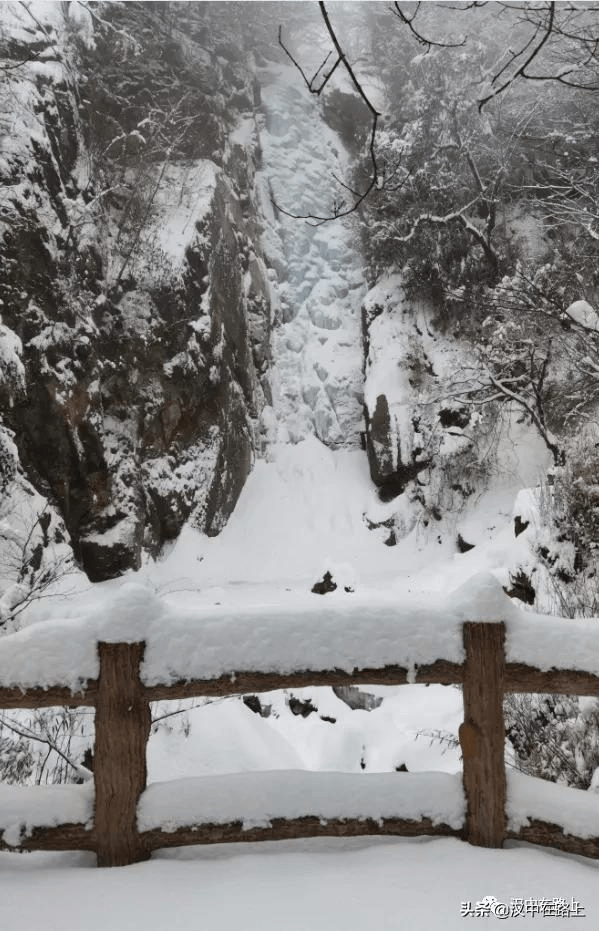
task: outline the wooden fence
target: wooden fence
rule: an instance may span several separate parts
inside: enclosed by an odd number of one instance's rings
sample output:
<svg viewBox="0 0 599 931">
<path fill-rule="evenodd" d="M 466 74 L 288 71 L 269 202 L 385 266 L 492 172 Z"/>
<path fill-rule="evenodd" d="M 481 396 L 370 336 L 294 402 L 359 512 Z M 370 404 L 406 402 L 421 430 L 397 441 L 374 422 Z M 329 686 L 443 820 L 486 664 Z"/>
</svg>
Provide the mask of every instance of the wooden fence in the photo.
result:
<svg viewBox="0 0 599 931">
<path fill-rule="evenodd" d="M 29 708 L 62 705 L 95 707 L 95 743 L 94 762 L 95 808 L 93 826 L 66 824 L 51 828 L 37 828 L 16 848 L 0 839 L 0 849 L 41 850 L 95 850 L 99 867 L 123 865 L 147 859 L 155 848 L 193 844 L 283 839 L 316 836 L 346 836 L 376 834 L 457 836 L 478 846 L 501 847 L 505 839 L 516 839 L 551 846 L 573 853 L 599 857 L 599 838 L 584 839 L 565 834 L 559 826 L 534 819 L 515 833 L 506 827 L 503 698 L 505 692 L 554 692 L 575 695 L 599 695 L 599 676 L 579 671 L 553 669 L 547 672 L 518 663 L 505 663 L 505 624 L 469 622 L 463 624 L 465 662 L 460 664 L 443 661 L 417 667 L 416 672 L 396 666 L 373 669 L 306 671 L 284 674 L 244 671 L 214 679 L 185 681 L 169 685 L 145 686 L 140 678 L 140 666 L 144 653 L 144 643 L 98 643 L 100 673 L 76 697 L 65 687 L 22 689 L 0 687 L 0 708 Z M 217 696 L 311 686 L 361 684 L 399 685 L 409 683 L 463 684 L 464 720 L 460 730 L 467 815 L 462 831 L 424 819 L 323 819 L 312 815 L 291 819 L 273 819 L 269 827 L 244 828 L 242 823 L 192 825 L 171 831 L 157 829 L 137 831 L 137 804 L 146 786 L 146 745 L 150 732 L 150 701 L 175 700 L 201 696 Z M 399 795 L 401 791 L 401 774 L 397 774 Z"/>
</svg>

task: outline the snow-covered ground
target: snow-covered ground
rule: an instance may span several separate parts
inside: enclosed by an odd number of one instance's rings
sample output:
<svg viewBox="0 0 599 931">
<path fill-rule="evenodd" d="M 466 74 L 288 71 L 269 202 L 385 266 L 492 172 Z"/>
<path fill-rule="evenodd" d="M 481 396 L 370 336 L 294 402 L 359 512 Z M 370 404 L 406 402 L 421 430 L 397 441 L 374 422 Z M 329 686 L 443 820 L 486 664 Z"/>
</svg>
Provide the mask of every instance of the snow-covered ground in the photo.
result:
<svg viewBox="0 0 599 931">
<path fill-rule="evenodd" d="M 63 931 L 66 925 L 93 931 L 133 931 L 182 931 L 206 926 L 229 931 L 242 927 L 251 931 L 399 931 L 462 931 L 466 928 L 494 928 L 495 916 L 482 904 L 476 918 L 476 905 L 490 896 L 512 909 L 516 928 L 549 927 L 563 931 L 581 926 L 574 914 L 585 915 L 582 927 L 595 928 L 599 920 L 599 863 L 515 844 L 502 851 L 475 848 L 453 839 L 384 839 L 318 840 L 193 848 L 156 855 L 152 862 L 113 870 L 95 870 L 90 856 L 79 854 L 0 854 L 0 927 L 21 927 L 33 931 Z"/>
<path fill-rule="evenodd" d="M 457 736 L 463 713 L 461 690 L 452 687 L 415 685 L 396 688 L 370 686 L 364 690 L 384 700 L 373 710 L 352 710 L 328 688 L 295 689 L 289 692 L 262 693 L 259 698 L 269 717 L 260 717 L 238 699 L 212 699 L 186 713 L 165 720 L 148 742 L 148 783 L 238 772 L 248 773 L 289 769 L 357 774 L 391 773 L 404 765 L 410 773 L 433 771 L 454 774 L 460 771 L 461 765 Z M 311 704 L 316 710 L 307 717 L 292 713 L 293 699 Z M 161 703 L 156 714 L 167 713 L 177 707 L 175 703 Z"/>
</svg>

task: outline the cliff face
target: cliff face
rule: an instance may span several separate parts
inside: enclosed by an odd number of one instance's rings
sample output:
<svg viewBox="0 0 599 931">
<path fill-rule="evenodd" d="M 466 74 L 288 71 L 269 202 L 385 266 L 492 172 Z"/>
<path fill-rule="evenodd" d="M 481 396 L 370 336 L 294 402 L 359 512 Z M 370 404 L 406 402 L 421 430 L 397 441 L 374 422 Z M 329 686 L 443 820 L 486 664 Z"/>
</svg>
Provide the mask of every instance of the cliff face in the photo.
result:
<svg viewBox="0 0 599 931">
<path fill-rule="evenodd" d="M 253 84 L 238 48 L 214 47 L 218 31 L 196 23 L 195 50 L 172 29 L 171 74 L 186 61 L 200 94 L 204 78 L 203 128 L 157 142 L 159 120 L 136 87 L 119 86 L 115 98 L 138 109 L 133 130 L 123 117 L 108 144 L 110 158 L 92 115 L 100 97 L 94 70 L 102 48 L 90 21 L 58 21 L 61 4 L 49 4 L 48 21 L 38 22 L 15 3 L 5 58 L 19 65 L 7 73 L 2 110 L 7 124 L 9 97 L 18 101 L 11 134 L 4 134 L 0 164 L 1 231 L 0 288 L 3 324 L 21 339 L 26 389 L 3 402 L 2 421 L 13 431 L 23 473 L 63 516 L 76 555 L 92 581 L 109 578 L 139 564 L 143 546 L 154 552 L 190 518 L 205 532 L 218 533 L 232 510 L 252 464 L 259 416 L 268 394 L 270 307 L 266 269 L 255 244 L 257 237 L 253 194 L 258 145 L 252 131 Z M 161 23 L 145 20 L 147 4 L 140 6 L 140 29 L 160 31 Z M 182 113 L 185 88 L 172 109 Z M 246 133 L 231 132 L 243 116 Z M 167 137 L 170 127 L 162 116 L 161 133 Z M 214 112 L 208 113 L 215 84 Z"/>
</svg>

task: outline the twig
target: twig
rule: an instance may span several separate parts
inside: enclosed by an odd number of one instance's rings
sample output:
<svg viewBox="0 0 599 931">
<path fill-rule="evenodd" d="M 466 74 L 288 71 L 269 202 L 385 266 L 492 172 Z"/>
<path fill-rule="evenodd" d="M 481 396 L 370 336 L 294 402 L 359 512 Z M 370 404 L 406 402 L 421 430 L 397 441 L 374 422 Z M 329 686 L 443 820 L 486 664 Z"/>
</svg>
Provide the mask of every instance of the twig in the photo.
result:
<svg viewBox="0 0 599 931">
<path fill-rule="evenodd" d="M 42 737 L 26 727 L 20 726 L 11 719 L 8 719 L 4 714 L 0 714 L 0 724 L 6 727 L 11 731 L 21 737 L 39 742 L 47 746 L 59 756 L 70 766 L 74 769 L 81 778 L 87 781 L 93 778 L 93 773 L 85 767 L 72 761 L 58 746 L 47 737 Z"/>
<path fill-rule="evenodd" d="M 368 149 L 372 168 L 372 175 L 369 183 L 363 193 L 355 192 L 347 185 L 342 185 L 353 194 L 355 199 L 352 205 L 345 210 L 334 208 L 332 214 L 323 216 L 315 214 L 299 215 L 286 210 L 271 197 L 272 203 L 278 211 L 294 219 L 300 219 L 316 222 L 311 225 L 319 225 L 348 215 L 355 212 L 372 191 L 380 187 L 381 178 L 376 158 L 375 145 L 378 121 L 380 114 L 370 100 L 349 62 L 332 25 L 324 2 L 319 2 L 320 12 L 337 55 L 335 62 L 332 67 L 325 75 L 322 81 L 316 86 L 316 80 L 332 53 L 328 55 L 310 80 L 300 65 L 282 41 L 282 28 L 279 26 L 279 43 L 293 64 L 300 73 L 309 91 L 316 96 L 320 95 L 339 66 L 343 65 L 354 87 L 371 114 L 372 122 Z"/>
<path fill-rule="evenodd" d="M 455 48 L 464 46 L 467 40 L 466 36 L 459 42 L 443 42 L 436 40 L 426 38 L 422 33 L 418 31 L 414 25 L 414 21 L 417 16 L 421 6 L 421 2 L 418 2 L 414 11 L 410 18 L 402 11 L 398 2 L 394 2 L 394 9 L 390 11 L 402 21 L 420 44 L 427 47 L 427 53 L 432 47 L 447 48 Z"/>
</svg>

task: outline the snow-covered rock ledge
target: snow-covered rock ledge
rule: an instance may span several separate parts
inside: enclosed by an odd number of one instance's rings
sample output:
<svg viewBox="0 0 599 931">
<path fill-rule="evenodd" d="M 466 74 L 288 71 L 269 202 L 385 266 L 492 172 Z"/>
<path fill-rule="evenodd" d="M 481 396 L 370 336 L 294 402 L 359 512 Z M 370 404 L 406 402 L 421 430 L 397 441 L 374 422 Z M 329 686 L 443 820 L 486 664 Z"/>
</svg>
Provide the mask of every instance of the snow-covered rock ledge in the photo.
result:
<svg viewBox="0 0 599 931">
<path fill-rule="evenodd" d="M 268 827 L 273 819 L 292 819 L 311 816 L 326 820 L 339 819 L 376 820 L 395 818 L 419 821 L 426 817 L 435 825 L 444 824 L 457 831 L 463 826 L 466 808 L 461 776 L 444 773 L 405 773 L 359 774 L 299 771 L 242 772 L 225 776 L 212 776 L 155 783 L 145 789 L 138 806 L 138 829 L 142 831 L 156 829 L 172 833 L 181 827 L 205 824 L 225 824 L 241 821 L 245 830 L 257 827 Z"/>
<path fill-rule="evenodd" d="M 440 660 L 461 664 L 464 660 L 462 626 L 465 621 L 506 622 L 506 661 L 520 662 L 544 671 L 555 668 L 555 657 L 560 656 L 560 668 L 579 670 L 599 676 L 599 619 L 569 620 L 528 613 L 514 606 L 492 574 L 477 575 L 451 594 L 417 595 L 396 590 L 382 594 L 336 592 L 323 598 L 308 593 L 288 603 L 259 603 L 242 609 L 218 605 L 182 609 L 170 606 L 139 583 L 128 582 L 109 594 L 96 592 L 69 603 L 63 617 L 36 623 L 0 640 L 0 687 L 66 686 L 74 692 L 99 674 L 96 642 L 146 642 L 146 650 L 141 672 L 145 686 L 195 679 L 212 679 L 242 671 L 287 674 L 295 671 L 352 670 L 397 665 L 408 670 Z"/>
</svg>

